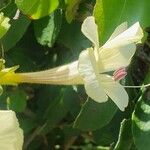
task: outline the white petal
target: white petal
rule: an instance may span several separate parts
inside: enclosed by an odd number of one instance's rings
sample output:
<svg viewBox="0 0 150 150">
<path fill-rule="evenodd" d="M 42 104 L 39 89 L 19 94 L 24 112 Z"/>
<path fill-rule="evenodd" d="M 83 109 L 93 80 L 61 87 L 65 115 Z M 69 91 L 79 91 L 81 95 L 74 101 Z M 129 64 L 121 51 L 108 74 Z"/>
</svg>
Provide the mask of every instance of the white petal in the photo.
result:
<svg viewBox="0 0 150 150">
<path fill-rule="evenodd" d="M 23 142 L 23 132 L 21 128 L 19 128 L 19 124 L 15 114 L 13 111 L 0 111 L 0 150 L 22 150 Z"/>
<path fill-rule="evenodd" d="M 91 17 L 87 17 L 84 21 L 82 25 L 81 30 L 86 37 L 96 46 L 97 49 L 99 47 L 99 43 L 98 32 L 98 28 L 95 22 L 95 20 L 93 16 L 89 16 Z"/>
<path fill-rule="evenodd" d="M 113 101 L 118 107 L 121 111 L 124 111 L 125 107 L 127 107 L 128 103 L 128 95 L 124 88 L 117 82 L 112 79 L 112 77 L 107 75 L 102 74 L 100 75 L 101 81 L 101 83 L 106 93 Z"/>
<path fill-rule="evenodd" d="M 111 40 L 107 41 L 104 45 L 103 48 L 113 48 L 123 46 L 131 43 L 135 43 L 140 42 L 143 36 L 143 32 L 141 26 L 140 28 L 139 22 L 137 22 L 128 29 L 123 32 Z"/>
<path fill-rule="evenodd" d="M 102 87 L 100 82 L 98 68 L 95 58 L 93 49 L 88 49 L 86 50 L 81 52 L 80 56 L 79 57 L 79 72 L 83 78 L 83 79 L 85 83 L 84 85 L 85 85 L 86 92 L 88 96 L 92 98 L 94 100 L 98 102 L 103 102 L 107 101 L 107 97 Z"/>
<path fill-rule="evenodd" d="M 134 44 L 129 44 L 127 45 L 126 45 L 122 47 L 118 47 L 111 49 L 102 49 L 99 54 L 99 69 L 101 73 L 104 72 L 106 72 L 116 70 L 122 67 L 124 67 L 128 66 L 130 62 L 132 57 L 135 53 L 136 49 L 136 45 Z"/>
<path fill-rule="evenodd" d="M 118 26 L 115 30 L 111 36 L 108 41 L 110 41 L 120 34 L 126 30 L 127 30 L 127 22 L 124 22 Z"/>
</svg>

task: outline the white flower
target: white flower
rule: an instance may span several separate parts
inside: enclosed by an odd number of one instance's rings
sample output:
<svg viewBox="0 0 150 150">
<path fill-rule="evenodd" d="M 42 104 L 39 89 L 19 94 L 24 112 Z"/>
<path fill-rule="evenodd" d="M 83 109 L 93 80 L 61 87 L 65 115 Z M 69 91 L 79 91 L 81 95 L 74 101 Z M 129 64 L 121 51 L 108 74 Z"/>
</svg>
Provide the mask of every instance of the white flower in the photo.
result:
<svg viewBox="0 0 150 150">
<path fill-rule="evenodd" d="M 124 23 L 117 27 L 114 32 L 106 43 L 101 47 L 99 47 L 99 40 L 98 35 L 97 26 L 95 23 L 94 17 L 90 17 L 86 18 L 82 25 L 82 31 L 87 38 L 94 44 L 94 48 L 89 48 L 81 53 L 79 57 L 79 72 L 83 78 L 86 91 L 87 95 L 97 102 L 101 103 L 102 102 L 107 102 L 109 96 L 113 101 L 119 108 L 120 110 L 124 111 L 125 108 L 128 104 L 128 95 L 123 86 L 118 83 L 120 82 L 115 81 L 113 77 L 107 74 L 107 72 L 116 70 L 122 67 L 124 67 L 128 66 L 130 62 L 133 55 L 134 55 L 136 48 L 136 43 L 141 41 L 143 34 L 142 30 L 138 22 L 133 25 L 128 29 L 127 28 L 127 23 Z"/>
<path fill-rule="evenodd" d="M 15 114 L 15 112 L 9 110 L 7 111 L 0 111 L 0 150 L 22 150 L 23 140 L 23 132 L 21 128 L 20 129 L 19 124 Z"/>
<path fill-rule="evenodd" d="M 11 69 L 2 69 L 0 72 L 0 84 L 7 84 L 30 83 L 54 84 L 61 85 L 69 85 L 84 84 L 86 91 L 87 95 L 97 102 L 101 103 L 102 102 L 106 102 L 109 96 L 113 101 L 119 108 L 122 112 L 128 104 L 128 95 L 125 90 L 123 86 L 119 84 L 116 80 L 121 78 L 127 74 L 123 68 L 129 65 L 131 59 L 135 52 L 136 48 L 136 43 L 140 42 L 143 36 L 143 32 L 138 22 L 133 25 L 127 30 L 127 24 L 126 22 L 117 27 L 114 32 L 109 39 L 103 46 L 99 47 L 99 41 L 97 27 L 95 23 L 94 17 L 91 16 L 85 19 L 82 25 L 82 31 L 87 38 L 94 44 L 94 48 L 89 48 L 80 53 L 79 60 L 69 64 L 51 69 L 46 70 L 37 72 L 23 73 L 16 73 L 13 71 L 10 72 Z M 111 71 L 115 71 L 114 78 L 106 73 Z"/>
</svg>

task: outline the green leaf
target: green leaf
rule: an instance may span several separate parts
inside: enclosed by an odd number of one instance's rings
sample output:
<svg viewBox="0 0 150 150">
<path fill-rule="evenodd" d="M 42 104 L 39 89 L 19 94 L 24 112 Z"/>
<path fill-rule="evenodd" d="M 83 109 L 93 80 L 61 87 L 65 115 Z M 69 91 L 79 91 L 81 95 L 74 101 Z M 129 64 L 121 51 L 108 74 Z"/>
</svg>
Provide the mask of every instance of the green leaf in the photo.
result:
<svg viewBox="0 0 150 150">
<path fill-rule="evenodd" d="M 6 18 L 2 12 L 0 14 L 0 39 L 5 35 L 10 27 L 9 20 L 10 20 L 7 16 Z"/>
<path fill-rule="evenodd" d="M 38 19 L 45 16 L 50 14 L 51 13 L 57 8 L 59 4 L 59 0 L 15 0 L 15 4 L 16 3 L 18 8 L 25 14 L 29 16 L 33 19 Z"/>
<path fill-rule="evenodd" d="M 69 24 L 64 20 L 62 21 L 64 21 L 62 25 L 62 26 L 58 39 L 59 44 L 63 44 L 66 48 L 68 48 L 73 51 L 74 56 L 76 53 L 77 57 L 79 56 L 79 52 L 91 46 L 91 42 L 81 33 L 81 23 L 80 23 L 76 21 L 75 21 L 70 24 Z"/>
<path fill-rule="evenodd" d="M 1 0 L 0 3 L 0 10 L 7 6 L 11 1 L 12 0 Z"/>
<path fill-rule="evenodd" d="M 46 118 L 48 119 L 47 122 L 49 126 L 54 127 L 56 124 L 57 123 L 60 121 L 61 121 L 68 111 L 66 108 L 66 107 L 63 102 L 63 99 L 61 99 L 57 98 L 49 107 L 45 115 Z"/>
<path fill-rule="evenodd" d="M 24 134 L 28 134 L 29 133 L 36 127 L 37 127 L 37 124 L 34 119 L 28 119 L 30 118 L 24 119 L 21 118 L 20 122 L 18 123 L 20 123 L 20 127 L 23 129 L 24 133 Z"/>
<path fill-rule="evenodd" d="M 65 12 L 67 22 L 70 23 L 71 23 L 73 19 L 74 19 L 78 9 L 79 5 L 81 2 L 81 0 L 66 0 L 66 6 L 67 4 L 66 10 L 66 14 Z"/>
<path fill-rule="evenodd" d="M 45 115 L 46 112 L 47 114 L 48 108 L 52 103 L 52 102 L 56 100 L 57 95 L 59 95 L 58 93 L 60 92 L 60 88 L 57 86 L 53 86 L 48 85 L 44 86 L 43 88 L 43 86 L 40 88 L 39 89 L 36 96 L 37 104 L 38 107 L 37 112 L 38 116 L 36 116 L 40 119 L 47 117 Z"/>
<path fill-rule="evenodd" d="M 150 146 L 149 140 L 150 138 L 150 103 L 149 92 L 149 88 L 145 89 L 146 88 L 141 88 L 139 93 L 141 93 L 141 95 L 137 103 L 136 104 L 135 109 L 132 115 L 132 129 L 134 142 L 136 146 L 139 150 L 149 150 Z M 143 77 L 145 77 L 143 83 L 145 85 L 150 83 L 150 78 L 149 63 L 148 63 L 143 67 L 147 67 L 147 71 L 145 75 L 143 72 Z M 146 60 L 144 61 L 149 61 L 145 58 L 147 58 L 148 55 L 149 57 L 149 52 L 148 54 L 146 50 L 146 56 L 144 57 Z M 147 50 L 149 51 L 149 47 L 145 46 Z M 142 67 L 142 69 L 146 69 L 144 68 Z"/>
<path fill-rule="evenodd" d="M 74 127 L 83 130 L 95 130 L 103 127 L 109 123 L 115 114 L 117 109 L 117 108 L 113 102 L 111 101 L 110 100 L 105 103 L 98 103 L 92 100 L 87 100 L 83 106 L 81 110 L 74 123 Z"/>
<path fill-rule="evenodd" d="M 69 88 L 66 88 L 64 95 L 64 103 L 69 111 L 71 115 L 73 118 L 74 120 L 78 114 L 80 110 L 80 100 L 78 95 L 79 94 L 75 92 L 72 88 L 68 87 Z"/>
<path fill-rule="evenodd" d="M 8 100 L 7 98 L 8 104 L 9 109 L 13 110 L 17 112 L 23 112 L 26 107 L 27 97 L 26 93 L 22 90 L 18 90 L 14 91 L 8 94 Z"/>
<path fill-rule="evenodd" d="M 62 21 L 62 11 L 60 10 L 56 10 L 55 12 L 51 13 L 51 15 L 45 17 L 34 22 L 34 26 L 35 34 L 37 40 L 40 44 L 45 46 L 45 45 L 49 47 L 52 47 L 55 42 L 60 30 Z"/>
<path fill-rule="evenodd" d="M 137 103 L 135 109 L 134 113 L 133 111 L 132 120 L 132 128 L 133 136 L 136 147 L 140 150 L 149 150 L 150 146 L 150 141 L 149 143 L 150 135 L 150 104 L 149 91 L 147 90 L 140 98 Z"/>
<path fill-rule="evenodd" d="M 142 26 L 144 27 L 148 27 L 150 24 L 149 17 L 150 1 L 148 0 L 107 0 L 97 0 L 96 3 L 94 11 L 94 15 L 99 28 L 99 34 L 100 40 L 102 43 L 106 42 L 106 41 L 117 26 L 123 22 L 126 21 L 131 25 L 136 22 L 139 21 Z"/>
<path fill-rule="evenodd" d="M 19 19 L 15 20 L 12 20 L 11 22 L 11 26 L 8 32 L 7 33 L 2 39 L 3 46 L 5 51 L 9 50 L 11 48 L 16 45 L 16 44 L 22 37 L 26 31 L 30 23 L 30 21 L 26 16 L 22 15 L 20 15 Z"/>
<path fill-rule="evenodd" d="M 133 141 L 131 127 L 132 123 L 131 119 L 128 120 L 124 119 L 121 123 L 120 132 L 119 134 L 119 138 L 116 145 L 114 149 L 117 150 L 131 150 L 131 145 L 132 147 Z"/>
<path fill-rule="evenodd" d="M 80 132 L 78 129 L 71 128 L 73 127 L 71 126 L 67 125 L 69 126 L 64 126 L 63 130 L 65 139 L 65 143 L 70 142 L 70 138 L 71 139 L 75 137 L 79 136 Z"/>
<path fill-rule="evenodd" d="M 118 130 L 118 128 L 117 128 L 118 126 L 117 127 L 113 128 L 112 125 L 113 127 L 112 120 L 109 124 L 102 128 L 94 131 L 92 132 L 94 143 L 96 143 L 96 145 L 100 145 L 104 146 L 108 145 L 107 146 L 111 144 L 109 143 L 113 143 L 116 139 L 115 140 L 116 135 L 116 131 L 118 135 L 117 129 Z"/>
<path fill-rule="evenodd" d="M 63 98 L 64 100 L 64 97 L 65 89 L 62 88 L 56 98 L 52 100 L 52 101 L 47 108 L 47 109 L 44 115 L 44 119 L 47 119 L 46 124 L 47 128 L 46 126 L 44 133 L 48 131 L 49 130 L 50 130 L 55 127 L 55 125 L 61 121 L 66 115 L 68 111 L 68 110 L 65 104 Z"/>
<path fill-rule="evenodd" d="M 8 3 L 8 5 L 2 9 L 2 13 L 3 11 L 5 15 L 11 17 L 9 18 L 13 18 L 15 16 L 17 9 L 16 5 L 12 2 Z"/>
<path fill-rule="evenodd" d="M 30 71 L 37 70 L 37 64 L 34 63 L 33 58 L 31 58 L 31 52 L 29 56 L 28 53 L 28 52 L 26 47 L 20 46 L 22 47 L 15 47 L 11 49 L 13 50 L 6 52 L 8 53 L 5 53 L 6 62 L 9 66 L 18 65 L 20 66 L 17 71 L 19 70 L 23 72 L 24 71 Z"/>
</svg>

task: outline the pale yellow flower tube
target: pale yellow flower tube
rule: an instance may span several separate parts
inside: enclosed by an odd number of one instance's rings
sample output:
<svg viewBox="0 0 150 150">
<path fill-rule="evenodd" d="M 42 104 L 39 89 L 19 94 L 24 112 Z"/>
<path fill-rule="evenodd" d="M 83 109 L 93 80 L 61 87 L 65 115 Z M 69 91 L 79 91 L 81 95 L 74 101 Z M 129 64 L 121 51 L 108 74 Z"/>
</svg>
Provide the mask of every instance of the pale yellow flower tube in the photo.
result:
<svg viewBox="0 0 150 150">
<path fill-rule="evenodd" d="M 69 64 L 58 67 L 51 69 L 50 69 L 43 71 L 36 72 L 24 73 L 16 73 L 14 72 L 15 68 L 13 71 L 9 71 L 0 77 L 0 84 L 3 85 L 12 85 L 20 83 L 32 83 L 45 84 L 62 85 L 71 85 L 84 84 L 84 83 L 78 71 L 78 61 L 76 61 Z M 0 72 L 6 72 L 5 69 Z"/>
</svg>

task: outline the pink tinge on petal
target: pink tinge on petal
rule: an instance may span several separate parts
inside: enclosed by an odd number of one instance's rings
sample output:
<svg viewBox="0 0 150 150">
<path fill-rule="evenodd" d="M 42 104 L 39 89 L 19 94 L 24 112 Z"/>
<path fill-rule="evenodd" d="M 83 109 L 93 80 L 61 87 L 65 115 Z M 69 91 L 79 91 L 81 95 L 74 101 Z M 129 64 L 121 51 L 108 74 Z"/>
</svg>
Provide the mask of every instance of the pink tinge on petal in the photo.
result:
<svg viewBox="0 0 150 150">
<path fill-rule="evenodd" d="M 113 73 L 113 76 L 115 81 L 119 81 L 123 79 L 127 74 L 127 73 L 125 68 L 121 68 L 117 70 Z"/>
</svg>

